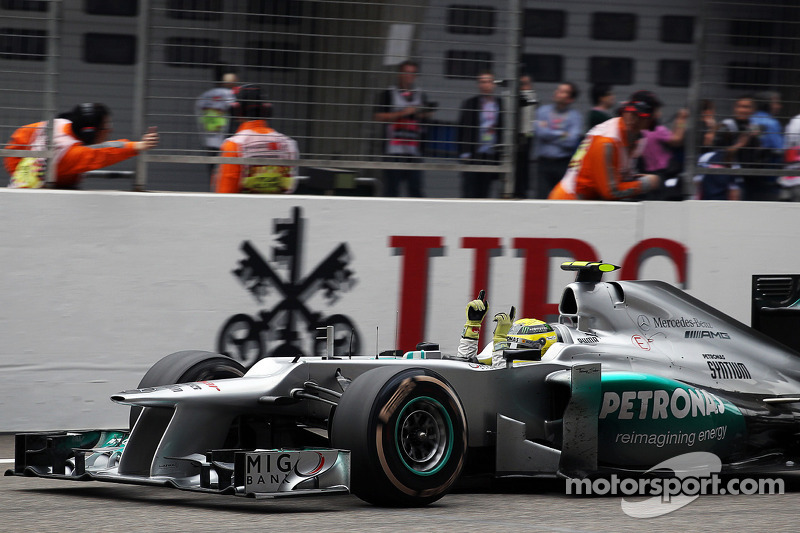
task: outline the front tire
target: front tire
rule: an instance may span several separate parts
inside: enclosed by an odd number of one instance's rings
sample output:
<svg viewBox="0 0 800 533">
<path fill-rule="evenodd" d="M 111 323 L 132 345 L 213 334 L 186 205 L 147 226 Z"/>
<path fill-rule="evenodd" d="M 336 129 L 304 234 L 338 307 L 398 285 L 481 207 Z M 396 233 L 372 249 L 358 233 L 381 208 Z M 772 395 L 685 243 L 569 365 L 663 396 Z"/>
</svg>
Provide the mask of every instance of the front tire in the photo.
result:
<svg viewBox="0 0 800 533">
<path fill-rule="evenodd" d="M 429 504 L 444 496 L 457 479 L 463 467 L 467 450 L 467 431 L 465 414 L 456 393 L 443 377 L 429 370 L 416 368 L 399 371 L 394 367 L 372 369 L 359 377 L 348 387 L 336 409 L 331 430 L 331 442 L 334 447 L 351 450 L 351 487 L 354 494 L 370 503 L 387 506 L 420 506 Z"/>
<path fill-rule="evenodd" d="M 226 356 L 210 352 L 194 350 L 187 350 L 174 353 L 166 356 L 153 365 L 146 373 L 138 385 L 137 389 L 183 383 L 240 377 L 244 375 L 246 369 L 240 363 Z M 130 414 L 130 428 L 132 429 L 143 408 L 136 406 L 132 406 Z"/>
</svg>

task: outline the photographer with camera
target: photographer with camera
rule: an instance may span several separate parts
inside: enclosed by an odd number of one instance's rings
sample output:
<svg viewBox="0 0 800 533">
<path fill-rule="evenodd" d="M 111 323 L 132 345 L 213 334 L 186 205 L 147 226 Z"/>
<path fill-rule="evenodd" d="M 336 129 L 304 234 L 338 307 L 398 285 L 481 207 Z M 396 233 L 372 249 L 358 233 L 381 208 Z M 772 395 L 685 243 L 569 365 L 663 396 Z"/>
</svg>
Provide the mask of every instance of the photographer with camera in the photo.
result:
<svg viewBox="0 0 800 533">
<path fill-rule="evenodd" d="M 388 157 L 383 160 L 389 162 L 416 163 L 422 162 L 422 148 L 421 143 L 426 120 L 430 119 L 436 105 L 428 101 L 426 95 L 415 85 L 420 66 L 412 60 L 406 60 L 398 66 L 397 84 L 380 93 L 373 117 L 375 121 L 386 124 L 383 140 L 385 144 L 384 152 Z M 413 168 L 401 169 L 385 169 L 384 174 L 385 196 L 394 197 L 399 195 L 400 183 L 405 180 L 409 197 L 423 197 L 423 175 L 421 170 Z"/>
</svg>

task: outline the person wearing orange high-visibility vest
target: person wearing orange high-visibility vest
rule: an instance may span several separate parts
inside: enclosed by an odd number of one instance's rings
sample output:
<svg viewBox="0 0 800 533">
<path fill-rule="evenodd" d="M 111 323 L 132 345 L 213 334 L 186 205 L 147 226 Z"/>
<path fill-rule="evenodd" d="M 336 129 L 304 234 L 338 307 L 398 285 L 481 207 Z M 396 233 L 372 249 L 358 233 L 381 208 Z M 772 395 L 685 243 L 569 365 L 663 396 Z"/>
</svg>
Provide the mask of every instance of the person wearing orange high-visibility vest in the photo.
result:
<svg viewBox="0 0 800 533">
<path fill-rule="evenodd" d="M 245 85 L 236 89 L 237 101 L 231 108 L 231 114 L 238 117 L 240 123 L 236 133 L 222 144 L 220 151 L 222 157 L 253 158 L 298 159 L 299 155 L 296 141 L 269 127 L 266 120 L 270 114 L 270 105 L 262 102 L 260 88 L 254 85 Z M 219 193 L 258 193 L 263 194 L 292 193 L 295 187 L 296 167 L 284 165 L 223 163 L 219 167 L 215 180 L 214 190 Z"/>
<path fill-rule="evenodd" d="M 654 114 L 660 103 L 655 95 L 648 91 L 637 91 L 620 109 L 620 116 L 608 120 L 592 128 L 586 135 L 571 160 L 566 174 L 550 193 L 549 199 L 564 200 L 569 199 L 592 200 L 622 200 L 645 193 L 660 186 L 660 178 L 653 174 L 635 174 L 635 163 L 645 146 L 640 136 L 640 131 L 654 129 L 656 122 Z"/>
<path fill-rule="evenodd" d="M 159 138 L 155 128 L 151 128 L 137 143 L 125 139 L 108 141 L 111 130 L 111 113 L 105 105 L 97 103 L 85 103 L 77 106 L 71 111 L 60 115 L 53 122 L 53 146 L 55 150 L 54 161 L 56 165 L 54 188 L 74 189 L 79 187 L 83 173 L 106 167 L 133 157 L 139 153 L 157 146 Z M 5 168 L 11 176 L 9 188 L 40 188 L 45 186 L 47 158 L 9 156 L 4 159 Z M 47 150 L 49 134 L 46 121 L 24 126 L 16 130 L 5 148 L 17 150 Z"/>
</svg>

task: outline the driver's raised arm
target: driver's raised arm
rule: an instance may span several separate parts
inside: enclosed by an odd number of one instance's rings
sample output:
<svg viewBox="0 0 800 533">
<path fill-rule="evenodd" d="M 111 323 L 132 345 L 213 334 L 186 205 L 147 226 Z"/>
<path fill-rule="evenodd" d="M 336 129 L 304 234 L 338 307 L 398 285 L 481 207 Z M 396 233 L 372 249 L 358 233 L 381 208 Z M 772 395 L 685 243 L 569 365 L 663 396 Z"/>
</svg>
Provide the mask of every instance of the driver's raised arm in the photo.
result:
<svg viewBox="0 0 800 533">
<path fill-rule="evenodd" d="M 482 322 L 488 310 L 488 305 L 485 299 L 485 291 L 482 290 L 477 299 L 471 301 L 467 304 L 466 311 L 466 321 L 458 347 L 457 353 L 454 357 L 470 362 L 477 362 L 478 346 Z"/>
</svg>

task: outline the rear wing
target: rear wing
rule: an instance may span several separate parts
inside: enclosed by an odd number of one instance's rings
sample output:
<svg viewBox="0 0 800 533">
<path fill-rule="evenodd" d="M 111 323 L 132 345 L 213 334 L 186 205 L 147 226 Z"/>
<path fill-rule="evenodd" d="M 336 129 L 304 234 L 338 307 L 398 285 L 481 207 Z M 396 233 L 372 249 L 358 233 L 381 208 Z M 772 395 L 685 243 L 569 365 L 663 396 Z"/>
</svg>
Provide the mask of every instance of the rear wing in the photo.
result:
<svg viewBox="0 0 800 533">
<path fill-rule="evenodd" d="M 577 271 L 575 282 L 600 282 L 604 273 L 611 272 L 619 269 L 620 267 L 609 263 L 599 262 L 577 261 L 563 262 L 560 269 L 567 271 Z"/>
</svg>

